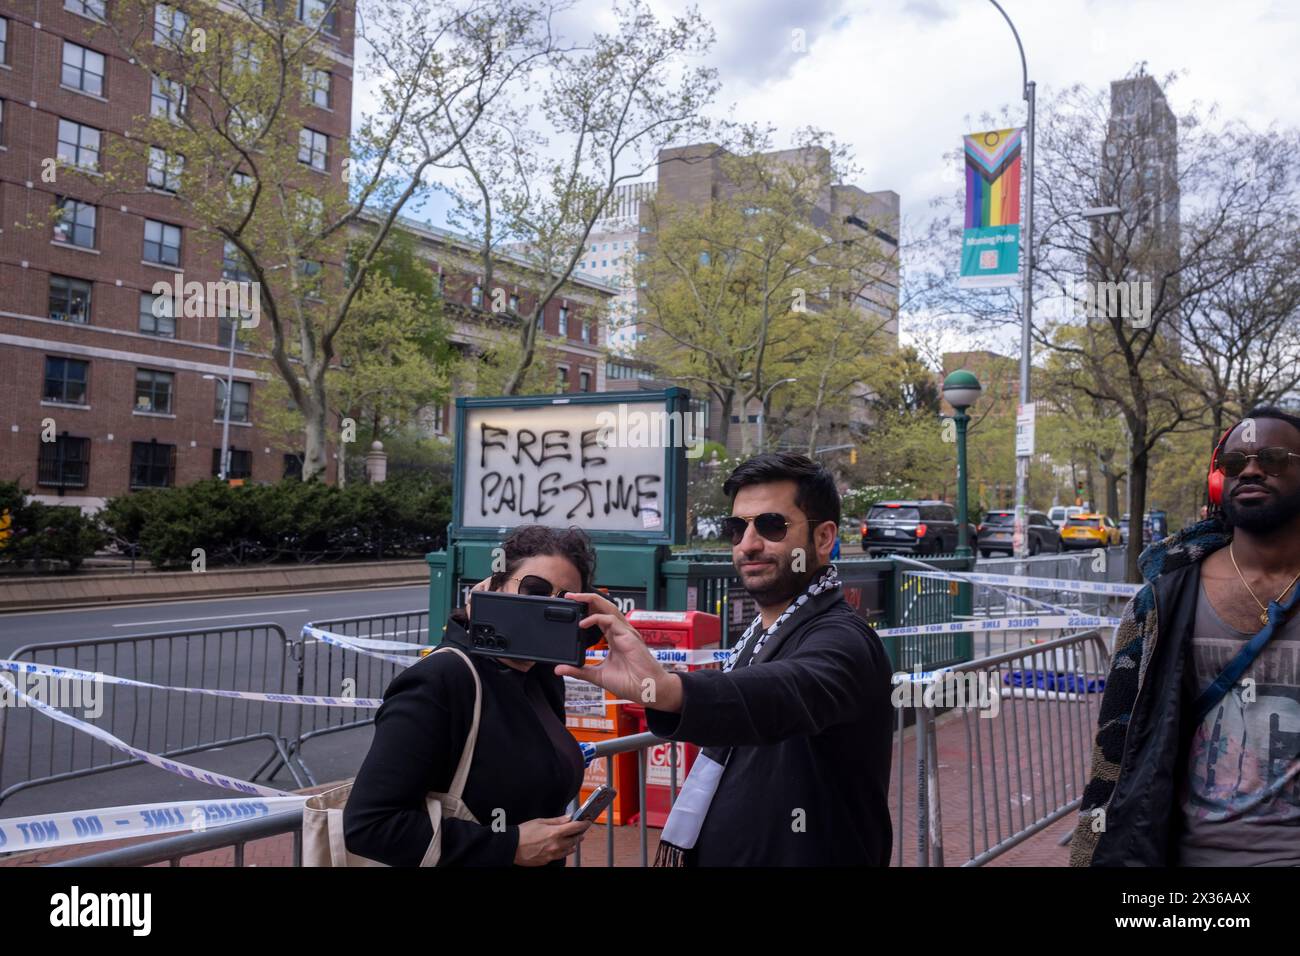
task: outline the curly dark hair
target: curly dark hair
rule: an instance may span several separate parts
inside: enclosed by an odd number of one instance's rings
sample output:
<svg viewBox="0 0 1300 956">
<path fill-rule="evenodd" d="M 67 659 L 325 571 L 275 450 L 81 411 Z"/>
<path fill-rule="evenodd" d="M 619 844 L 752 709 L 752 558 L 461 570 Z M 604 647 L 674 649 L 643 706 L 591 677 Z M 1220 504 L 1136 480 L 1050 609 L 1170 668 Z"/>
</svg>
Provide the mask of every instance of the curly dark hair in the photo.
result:
<svg viewBox="0 0 1300 956">
<path fill-rule="evenodd" d="M 527 558 L 543 555 L 562 557 L 571 562 L 579 572 L 584 593 L 593 586 L 596 563 L 596 552 L 588 535 L 580 528 L 557 529 L 540 525 L 526 525 L 514 529 L 503 543 L 506 561 L 505 571 L 493 573 L 489 587 L 498 591 Z"/>
</svg>

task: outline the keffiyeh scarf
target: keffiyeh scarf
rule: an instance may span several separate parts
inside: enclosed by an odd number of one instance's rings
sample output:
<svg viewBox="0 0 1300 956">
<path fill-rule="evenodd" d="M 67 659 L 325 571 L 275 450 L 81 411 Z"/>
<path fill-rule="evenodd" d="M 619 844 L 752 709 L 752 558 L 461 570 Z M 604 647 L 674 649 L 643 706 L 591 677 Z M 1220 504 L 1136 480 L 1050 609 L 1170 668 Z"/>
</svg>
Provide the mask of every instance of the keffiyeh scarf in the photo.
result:
<svg viewBox="0 0 1300 956">
<path fill-rule="evenodd" d="M 729 747 L 707 747 L 698 755 L 679 792 L 663 831 L 655 862 L 655 867 L 682 867 L 687 865 L 687 851 L 693 849 L 733 749 Z M 761 614 L 754 618 L 721 669 L 726 672 L 755 663 L 761 651 L 771 638 L 815 596 L 841 586 L 835 565 L 828 565 L 767 629 L 761 629 Z"/>
</svg>

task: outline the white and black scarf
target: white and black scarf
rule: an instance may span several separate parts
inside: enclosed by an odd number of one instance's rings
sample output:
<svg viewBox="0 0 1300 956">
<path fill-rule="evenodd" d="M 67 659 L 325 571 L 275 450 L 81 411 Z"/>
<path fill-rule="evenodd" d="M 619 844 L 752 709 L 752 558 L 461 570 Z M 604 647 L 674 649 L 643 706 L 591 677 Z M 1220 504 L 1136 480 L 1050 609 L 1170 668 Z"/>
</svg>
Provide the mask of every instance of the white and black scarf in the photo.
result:
<svg viewBox="0 0 1300 956">
<path fill-rule="evenodd" d="M 703 749 L 694 762 L 673 805 L 662 834 L 654 866 L 659 867 L 682 867 L 687 865 L 687 851 L 694 847 L 733 749 L 729 747 L 709 747 Z M 841 586 L 835 565 L 828 565 L 790 604 L 769 628 L 761 630 L 761 614 L 752 621 L 724 664 L 722 670 L 726 672 L 755 663 L 764 646 L 802 608 L 815 596 Z"/>
</svg>

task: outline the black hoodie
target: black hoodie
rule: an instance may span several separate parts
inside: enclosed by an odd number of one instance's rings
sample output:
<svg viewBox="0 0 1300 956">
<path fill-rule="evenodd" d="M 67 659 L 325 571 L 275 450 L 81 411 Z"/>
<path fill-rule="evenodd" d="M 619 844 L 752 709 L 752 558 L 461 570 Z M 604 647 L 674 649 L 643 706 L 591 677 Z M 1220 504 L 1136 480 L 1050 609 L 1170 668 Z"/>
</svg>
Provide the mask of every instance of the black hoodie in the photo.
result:
<svg viewBox="0 0 1300 956">
<path fill-rule="evenodd" d="M 578 745 L 564 727 L 564 682 L 544 662 L 523 673 L 484 656 L 471 656 L 483 687 L 479 734 L 463 798 L 479 823 L 443 819 L 441 865 L 511 865 L 518 845 L 518 825 L 532 819 L 561 816 L 580 789 L 584 764 Z M 465 662 L 455 653 L 433 653 L 402 671 L 391 682 L 375 717 L 373 742 L 357 776 L 344 815 L 345 841 L 348 851 L 393 866 L 418 866 L 434 834 L 424 805 L 427 792 L 447 792 L 471 725 L 475 688 Z M 449 618 L 443 643 L 468 650 L 465 613 L 458 609 Z"/>
</svg>

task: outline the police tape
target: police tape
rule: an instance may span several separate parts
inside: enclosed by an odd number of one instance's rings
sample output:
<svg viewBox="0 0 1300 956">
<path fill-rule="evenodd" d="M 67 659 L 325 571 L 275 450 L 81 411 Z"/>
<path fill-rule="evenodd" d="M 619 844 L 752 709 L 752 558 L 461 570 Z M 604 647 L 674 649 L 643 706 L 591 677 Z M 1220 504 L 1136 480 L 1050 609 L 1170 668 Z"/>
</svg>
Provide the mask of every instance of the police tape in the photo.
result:
<svg viewBox="0 0 1300 956">
<path fill-rule="evenodd" d="M 1041 615 L 1031 616 L 975 619 L 934 624 L 879 629 L 875 632 L 881 636 L 897 636 L 951 633 L 1054 629 L 1117 627 L 1122 619 L 1113 617 L 1082 615 Z"/>
<path fill-rule="evenodd" d="M 962 581 L 978 584 L 1012 586 L 1025 588 L 1130 597 L 1138 593 L 1140 585 L 1116 582 L 1098 582 L 1024 576 L 1017 576 L 971 572 L 935 571 L 904 571 L 905 575 L 920 578 Z"/>
<path fill-rule="evenodd" d="M 697 665 L 720 662 L 725 662 L 731 655 L 731 650 L 715 649 L 679 649 L 650 647 L 648 649 L 658 662 L 665 663 Z M 603 659 L 608 656 L 608 650 L 587 650 L 588 658 Z"/>
<path fill-rule="evenodd" d="M 63 712 L 40 700 L 31 697 L 11 684 L 9 692 L 13 694 L 26 705 L 38 710 L 57 721 L 93 736 L 110 747 L 160 769 L 203 783 L 252 795 L 282 797 L 293 796 L 288 792 L 260 785 L 231 776 L 215 773 L 174 760 L 169 760 L 158 755 L 132 746 L 109 732 Z M 5 677 L 0 683 L 9 683 L 9 678 Z"/>
<path fill-rule="evenodd" d="M 309 624 L 302 627 L 301 636 L 306 639 L 310 639 L 349 650 L 359 654 L 392 663 L 409 666 L 423 658 L 384 653 L 364 647 L 364 643 L 379 643 L 386 644 L 390 642 L 371 642 L 332 633 Z M 424 650 L 426 645 L 414 645 Z"/>
<path fill-rule="evenodd" d="M 0 660 L 0 670 L 64 680 L 83 681 L 214 696 L 223 698 L 249 700 L 270 703 L 282 703 L 321 706 L 376 708 L 383 702 L 379 699 L 334 697 L 198 688 L 180 686 L 160 685 L 104 673 L 35 663 L 10 660 Z M 4 694 L 4 689 L 0 686 L 0 700 Z"/>
<path fill-rule="evenodd" d="M 231 798 L 131 805 L 52 813 L 0 819 L 0 853 L 15 852 L 145 836 L 158 836 L 186 831 L 201 832 L 253 819 L 285 813 L 301 812 L 309 795 L 288 795 L 254 800 Z"/>
</svg>

